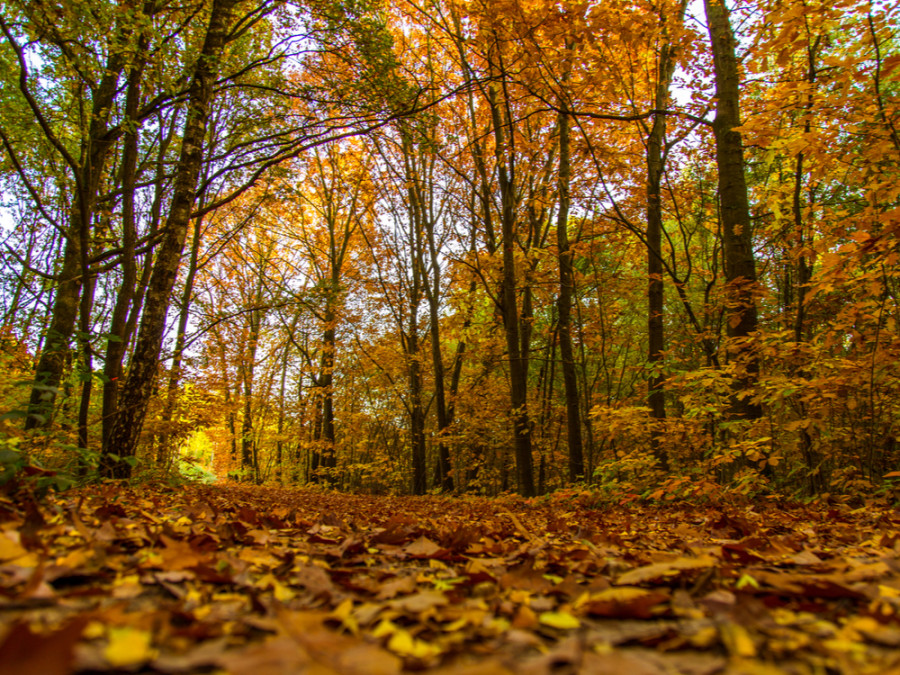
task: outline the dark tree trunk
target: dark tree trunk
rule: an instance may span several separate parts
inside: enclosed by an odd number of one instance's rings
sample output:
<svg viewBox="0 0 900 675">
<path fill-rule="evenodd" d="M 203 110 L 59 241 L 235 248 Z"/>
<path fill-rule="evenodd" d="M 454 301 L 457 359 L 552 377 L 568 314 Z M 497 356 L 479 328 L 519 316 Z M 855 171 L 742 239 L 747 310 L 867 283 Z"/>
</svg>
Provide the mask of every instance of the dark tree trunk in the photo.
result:
<svg viewBox="0 0 900 675">
<path fill-rule="evenodd" d="M 521 331 L 517 294 L 517 273 L 515 261 L 516 234 L 515 189 L 515 165 L 508 165 L 503 153 L 505 146 L 502 118 L 495 91 L 492 87 L 489 91 L 489 98 L 498 164 L 498 173 L 501 201 L 502 259 L 503 263 L 501 303 L 510 374 L 510 392 L 518 491 L 524 497 L 535 496 L 531 430 L 527 405 L 528 383 L 528 354 L 522 352 Z"/>
<path fill-rule="evenodd" d="M 718 174 L 719 208 L 722 228 L 727 308 L 727 333 L 731 343 L 731 352 L 738 368 L 736 385 L 731 407 L 736 418 L 758 419 L 762 413 L 760 405 L 752 401 L 750 391 L 757 382 L 759 370 L 758 356 L 747 340 L 757 329 L 757 311 L 755 295 L 757 284 L 755 259 L 753 249 L 748 191 L 745 177 L 742 138 L 737 129 L 740 125 L 739 76 L 735 42 L 727 8 L 722 0 L 704 0 L 714 61 L 717 107 L 713 127 L 715 137 Z"/>
<path fill-rule="evenodd" d="M 558 331 L 562 370 L 565 390 L 568 451 L 568 477 L 570 482 L 575 482 L 584 478 L 584 460 L 581 417 L 581 408 L 571 328 L 572 324 L 571 311 L 575 285 L 573 259 L 568 237 L 568 224 L 570 197 L 569 190 L 571 170 L 569 122 L 569 116 L 564 107 L 558 117 L 560 154 L 558 182 L 559 204 L 557 223 L 557 240 L 560 289 L 557 301 L 558 317 Z"/>
<path fill-rule="evenodd" d="M 81 335 L 79 341 L 82 347 L 82 389 L 79 408 L 78 423 L 78 441 L 79 447 L 87 449 L 89 445 L 89 421 L 90 405 L 93 387 L 93 351 L 90 334 L 91 324 L 91 312 L 93 308 L 96 282 L 96 276 L 91 276 L 87 280 L 81 299 L 80 320 Z"/>
<path fill-rule="evenodd" d="M 283 484 L 285 475 L 284 468 L 284 458 L 285 454 L 284 445 L 284 429 L 286 416 L 285 405 L 286 384 L 290 349 L 290 340 L 285 345 L 282 360 L 282 366 L 280 375 L 279 392 L 279 409 L 277 423 L 276 458 L 276 479 L 279 484 Z M 291 327 L 292 331 L 296 326 L 296 320 Z"/>
<path fill-rule="evenodd" d="M 163 431 L 158 436 L 157 464 L 164 469 L 172 460 L 168 428 L 172 419 L 182 374 L 183 355 L 193 293 L 193 288 L 198 269 L 199 256 L 203 218 L 198 216 L 194 223 L 193 234 L 187 272 L 180 299 L 179 314 L 175 341 L 169 377 L 166 389 L 166 399 L 161 417 Z"/>
<path fill-rule="evenodd" d="M 330 306 L 326 312 L 326 327 L 323 337 L 323 343 L 322 372 L 320 382 L 323 393 L 322 412 L 321 453 L 321 464 L 324 469 L 336 469 L 335 434 L 334 394 L 334 374 L 336 351 L 336 310 Z M 332 483 L 335 479 L 332 471 L 328 477 L 328 482 Z"/>
<path fill-rule="evenodd" d="M 410 431 L 412 450 L 412 459 L 413 477 L 412 490 L 413 494 L 421 495 L 427 493 L 427 478 L 425 432 L 425 417 L 422 402 L 422 378 L 417 329 L 411 322 L 418 320 L 414 311 L 411 320 L 410 331 L 406 339 L 407 345 L 408 372 L 410 396 Z"/>
<path fill-rule="evenodd" d="M 431 277 L 425 284 L 427 298 L 429 305 L 429 325 L 434 376 L 437 422 L 437 437 L 438 459 L 436 464 L 435 483 L 443 492 L 453 492 L 454 482 L 451 472 L 450 452 L 444 437 L 452 422 L 451 414 L 447 402 L 447 389 L 441 342 L 441 334 L 439 318 L 441 288 L 440 283 L 441 270 L 435 236 L 433 219 L 429 216 L 426 221 L 431 272 Z"/>
<path fill-rule="evenodd" d="M 261 318 L 259 309 L 253 309 L 248 315 L 250 326 L 247 349 L 243 371 L 243 411 L 241 429 L 241 469 L 246 474 L 251 472 L 254 478 L 258 477 L 259 469 L 256 459 L 253 419 L 254 378 Z"/>
<path fill-rule="evenodd" d="M 661 371 L 665 341 L 664 268 L 662 254 L 663 217 L 662 204 L 662 181 L 664 170 L 664 147 L 666 128 L 665 112 L 654 115 L 647 139 L 647 195 L 646 199 L 647 225 L 646 237 L 648 268 L 648 364 L 651 370 L 648 380 L 648 402 L 652 416 L 656 423 L 651 433 L 651 445 L 653 453 L 663 470 L 669 472 L 669 455 L 662 446 L 662 437 L 665 432 L 663 424 L 666 418 L 664 375 Z M 665 111 L 668 107 L 670 85 L 676 64 L 674 51 L 669 41 L 666 26 L 667 16 L 660 14 L 665 39 L 659 53 L 656 85 L 653 104 L 654 110 Z M 686 3 L 681 3 L 677 19 L 681 23 Z"/>
<path fill-rule="evenodd" d="M 102 472 L 106 477 L 125 478 L 131 475 L 131 464 L 121 459 L 134 457 L 156 376 L 170 295 L 174 286 L 195 199 L 197 182 L 203 157 L 203 145 L 215 79 L 230 27 L 235 0 L 214 0 L 204 42 L 189 91 L 187 115 L 171 205 L 158 255 L 149 284 L 144 312 L 129 370 L 109 439 L 109 453 L 117 454 L 120 460 L 114 461 L 108 453 L 104 454 Z"/>
</svg>

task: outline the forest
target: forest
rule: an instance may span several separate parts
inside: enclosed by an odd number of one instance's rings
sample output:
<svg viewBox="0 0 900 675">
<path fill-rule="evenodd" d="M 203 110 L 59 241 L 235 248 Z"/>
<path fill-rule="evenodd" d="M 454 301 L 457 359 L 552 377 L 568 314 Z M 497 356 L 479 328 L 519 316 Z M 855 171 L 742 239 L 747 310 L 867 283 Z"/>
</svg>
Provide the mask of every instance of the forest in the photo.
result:
<svg viewBox="0 0 900 675">
<path fill-rule="evenodd" d="M 900 4 L 878 0 L 0 0 L 0 675 L 398 675 L 415 671 L 449 675 L 899 675 L 900 653 Z"/>
<path fill-rule="evenodd" d="M 858 1 L 744 0 L 730 8 L 717 0 L 571 2 L 426 0 L 110 2 L 4 2 L 2 14 L 2 276 L 0 282 L 4 471 L 34 463 L 72 477 L 182 474 L 193 479 L 333 487 L 368 494 L 444 492 L 533 496 L 576 485 L 646 497 L 701 495 L 724 488 L 743 494 L 889 493 L 900 469 L 900 287 L 897 234 L 900 225 L 900 78 L 896 4 Z"/>
</svg>

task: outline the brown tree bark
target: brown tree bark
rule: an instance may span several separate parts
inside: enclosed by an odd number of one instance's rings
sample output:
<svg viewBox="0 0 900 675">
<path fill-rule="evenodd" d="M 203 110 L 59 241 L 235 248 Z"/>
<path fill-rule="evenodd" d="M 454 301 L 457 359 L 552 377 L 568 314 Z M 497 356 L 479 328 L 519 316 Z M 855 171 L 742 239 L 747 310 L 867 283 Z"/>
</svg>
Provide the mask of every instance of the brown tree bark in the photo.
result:
<svg viewBox="0 0 900 675">
<path fill-rule="evenodd" d="M 558 183 L 559 205 L 557 220 L 557 240 L 560 289 L 557 301 L 559 342 L 566 401 L 566 412 L 568 451 L 568 476 L 571 483 L 584 478 L 584 457 L 582 436 L 581 407 L 573 345 L 571 310 L 575 287 L 573 262 L 568 236 L 568 224 L 570 200 L 570 180 L 571 172 L 569 116 L 563 103 L 558 117 L 559 137 L 559 168 Z"/>
<path fill-rule="evenodd" d="M 442 352 L 439 316 L 441 291 L 441 271 L 436 243 L 433 218 L 428 216 L 425 223 L 428 242 L 431 272 L 430 278 L 425 282 L 426 294 L 429 305 L 429 320 L 436 404 L 438 460 L 436 464 L 436 485 L 444 492 L 452 492 L 454 488 L 454 480 L 452 474 L 449 448 L 443 437 L 452 423 L 452 411 L 447 402 L 447 384 Z"/>
<path fill-rule="evenodd" d="M 652 416 L 657 423 L 651 433 L 651 445 L 653 453 L 663 471 L 669 471 L 669 458 L 661 443 L 664 430 L 662 424 L 666 418 L 664 376 L 660 369 L 666 344 L 665 331 L 664 267 L 662 253 L 663 218 L 662 203 L 662 179 L 664 171 L 664 147 L 666 128 L 666 117 L 665 112 L 668 108 L 670 87 L 676 64 L 674 50 L 669 41 L 666 26 L 667 16 L 660 14 L 664 40 L 659 53 L 653 108 L 659 112 L 654 115 L 647 139 L 647 202 L 646 206 L 647 222 L 646 236 L 648 275 L 648 363 L 651 370 L 648 380 L 648 402 Z M 682 2 L 676 19 L 681 23 L 686 3 Z"/>
<path fill-rule="evenodd" d="M 506 144 L 503 118 L 494 87 L 488 90 L 498 169 L 498 179 L 501 196 L 501 242 L 503 266 L 501 292 L 501 306 L 510 372 L 510 392 L 518 492 L 525 497 L 535 496 L 535 489 L 530 421 L 527 405 L 528 393 L 528 354 L 522 351 L 520 318 L 517 294 L 517 275 L 515 255 L 516 240 L 515 177 L 515 164 L 504 155 Z"/>
<path fill-rule="evenodd" d="M 713 125 L 718 173 L 719 208 L 722 230 L 727 309 L 727 333 L 731 343 L 730 351 L 738 369 L 731 409 L 736 418 L 757 419 L 762 415 L 761 406 L 751 400 L 750 391 L 756 384 L 759 372 L 758 356 L 749 341 L 758 324 L 755 294 L 757 287 L 756 263 L 753 250 L 749 200 L 745 174 L 742 138 L 737 129 L 740 125 L 739 74 L 735 40 L 730 22 L 729 12 L 723 0 L 704 0 L 713 55 L 717 106 Z"/>
<path fill-rule="evenodd" d="M 102 474 L 108 477 L 125 478 L 131 475 L 131 464 L 123 460 L 134 456 L 156 377 L 167 312 L 185 242 L 188 225 L 195 200 L 197 184 L 203 157 L 203 145 L 215 80 L 230 29 L 236 0 L 213 0 L 205 38 L 189 90 L 187 114 L 171 205 L 158 255 L 149 284 L 143 317 L 128 374 L 109 438 L 108 448 L 102 459 Z M 118 455 L 116 461 L 110 454 Z"/>
</svg>

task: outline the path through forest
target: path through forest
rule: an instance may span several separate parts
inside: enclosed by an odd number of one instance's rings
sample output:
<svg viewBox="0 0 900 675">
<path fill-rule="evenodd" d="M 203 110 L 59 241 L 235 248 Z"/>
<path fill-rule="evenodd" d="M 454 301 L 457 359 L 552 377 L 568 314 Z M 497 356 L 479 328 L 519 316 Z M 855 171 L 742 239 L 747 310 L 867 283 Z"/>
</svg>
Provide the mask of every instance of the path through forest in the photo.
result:
<svg viewBox="0 0 900 675">
<path fill-rule="evenodd" d="M 0 675 L 91 673 L 231 673 L 235 675 L 342 674 L 376 675 L 412 671 L 474 674 L 625 673 L 629 675 L 743 673 L 900 673 L 900 513 L 876 506 L 691 505 L 651 506 L 636 504 L 600 507 L 586 496 L 576 494 L 526 501 L 516 498 L 378 497 L 238 486 L 127 487 L 111 484 L 47 496 L 40 504 L 24 493 L 0 496 Z"/>
</svg>

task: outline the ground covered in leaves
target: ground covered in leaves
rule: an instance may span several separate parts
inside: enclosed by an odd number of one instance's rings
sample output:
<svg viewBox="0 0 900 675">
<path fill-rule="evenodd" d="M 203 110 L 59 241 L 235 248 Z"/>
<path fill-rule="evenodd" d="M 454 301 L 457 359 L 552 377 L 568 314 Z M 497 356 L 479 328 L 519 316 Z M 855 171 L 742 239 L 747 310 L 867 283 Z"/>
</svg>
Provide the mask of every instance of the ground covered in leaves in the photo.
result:
<svg viewBox="0 0 900 675">
<path fill-rule="evenodd" d="M 371 497 L 267 488 L 192 486 L 177 489 L 110 485 L 50 496 L 39 503 L 23 493 L 0 498 L 0 675 L 91 673 L 230 673 L 234 675 L 292 675 L 296 673 L 375 675 L 419 671 L 468 674 L 623 673 L 629 675 L 743 673 L 900 673 L 900 513 L 875 506 L 692 505 L 599 507 L 585 496 L 526 501 L 510 498 Z"/>
</svg>

